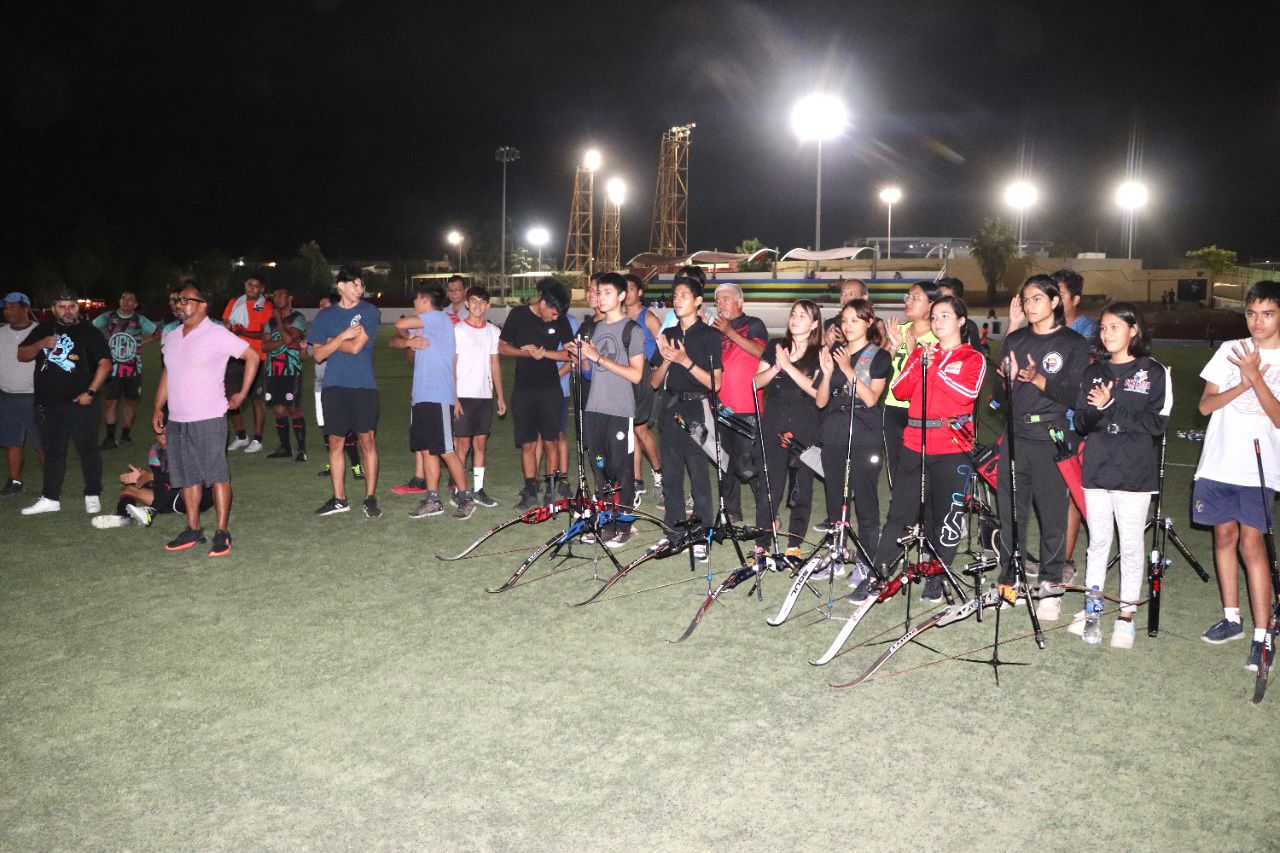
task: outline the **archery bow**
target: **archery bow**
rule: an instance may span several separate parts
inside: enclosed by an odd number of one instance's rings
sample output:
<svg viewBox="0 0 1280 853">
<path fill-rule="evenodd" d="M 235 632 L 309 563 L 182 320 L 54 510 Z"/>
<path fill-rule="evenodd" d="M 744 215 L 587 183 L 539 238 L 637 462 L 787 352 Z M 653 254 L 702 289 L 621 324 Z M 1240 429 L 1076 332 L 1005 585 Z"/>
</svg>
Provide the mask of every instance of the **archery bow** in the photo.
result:
<svg viewBox="0 0 1280 853">
<path fill-rule="evenodd" d="M 699 529 L 700 525 L 697 519 L 691 519 L 677 525 L 678 529 L 675 533 L 652 547 L 644 554 L 624 566 L 619 566 L 616 572 L 593 594 L 585 600 L 569 606 L 580 607 L 593 603 L 606 591 L 633 570 L 647 562 L 657 559 L 665 559 L 676 555 L 686 550 L 706 536 L 705 528 Z"/>
<path fill-rule="evenodd" d="M 590 499 L 574 498 L 555 500 L 547 505 L 534 507 L 506 521 L 495 526 L 478 538 L 457 555 L 447 556 L 436 555 L 436 559 L 442 561 L 457 561 L 465 558 L 483 543 L 498 533 L 516 524 L 537 524 L 548 520 L 554 516 L 564 512 L 583 508 Z"/>
</svg>

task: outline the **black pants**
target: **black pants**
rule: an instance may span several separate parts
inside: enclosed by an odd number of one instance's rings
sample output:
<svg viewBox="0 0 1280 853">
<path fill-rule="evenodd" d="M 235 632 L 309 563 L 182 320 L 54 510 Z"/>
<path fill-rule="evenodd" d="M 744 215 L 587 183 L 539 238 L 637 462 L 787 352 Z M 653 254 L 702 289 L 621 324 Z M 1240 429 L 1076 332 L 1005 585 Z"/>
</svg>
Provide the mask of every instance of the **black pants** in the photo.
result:
<svg viewBox="0 0 1280 853">
<path fill-rule="evenodd" d="M 747 482 L 758 505 L 764 501 L 759 442 L 758 438 L 748 438 L 720 424 L 719 428 L 721 448 L 729 462 L 728 469 L 723 476 L 724 501 L 727 514 L 736 520 L 743 517 L 741 501 L 742 472 L 749 472 L 754 475 Z M 739 419 L 755 427 L 755 414 L 737 414 Z"/>
<path fill-rule="evenodd" d="M 593 472 L 599 499 L 606 499 L 602 486 L 618 487 L 615 500 L 623 509 L 630 509 L 634 503 L 634 437 L 632 419 L 597 412 L 585 411 L 583 417 L 583 442 L 587 463 Z M 626 532 L 631 529 L 630 523 L 611 525 L 607 532 L 619 531 Z"/>
<path fill-rule="evenodd" d="M 851 454 L 847 447 L 847 431 L 832 440 L 823 442 L 821 454 L 825 478 L 824 483 L 827 520 L 831 524 L 840 520 L 845 500 L 852 499 L 852 515 L 856 518 L 857 534 L 868 555 L 874 553 L 880 538 L 881 523 L 878 487 L 883 464 L 883 447 L 854 443 Z M 849 464 L 849 496 L 841 496 L 846 460 Z"/>
<path fill-rule="evenodd" d="M 710 524 L 715 518 L 709 460 L 699 444 L 675 422 L 674 415 L 681 414 L 688 423 L 702 423 L 708 406 L 706 399 L 680 400 L 678 393 L 669 394 L 668 405 L 660 420 L 660 455 L 663 474 L 664 522 L 670 527 L 685 521 L 685 476 L 687 471 L 690 480 L 695 514 L 703 524 Z"/>
<path fill-rule="evenodd" d="M 924 530 L 935 556 L 945 565 L 949 567 L 965 534 L 964 504 L 968 476 L 973 464 L 964 452 L 925 456 L 925 495 Z M 897 542 L 918 519 L 920 512 L 920 453 L 903 447 L 894 478 L 894 485 L 887 517 L 873 560 L 879 569 L 892 563 L 901 551 Z"/>
<path fill-rule="evenodd" d="M 100 495 L 102 488 L 102 465 L 98 442 L 99 405 L 95 401 L 83 406 L 73 402 L 52 406 L 36 405 L 36 422 L 45 456 L 44 462 L 42 496 L 51 500 L 59 500 L 66 469 L 69 441 L 74 443 L 80 459 L 84 482 L 84 496 Z"/>
<path fill-rule="evenodd" d="M 894 478 L 897 478 L 897 467 L 903 451 L 903 435 L 907 425 L 909 409 L 905 406 L 900 407 L 884 405 L 883 410 L 884 438 L 886 449 L 887 462 Z"/>
<path fill-rule="evenodd" d="M 1039 521 L 1040 541 L 1040 581 L 1062 582 L 1065 559 L 1065 536 L 1069 497 L 1068 489 L 1056 464 L 1054 446 L 1050 441 L 1035 441 L 1018 437 L 1016 443 L 1018 544 L 1025 557 L 1033 504 Z M 1014 578 L 1009 566 L 1009 556 L 1011 552 L 1012 508 L 1008 446 L 1008 439 L 1006 435 L 998 469 L 997 503 L 1001 527 L 998 540 L 1002 571 L 1001 582 L 1012 583 Z"/>
<path fill-rule="evenodd" d="M 789 532 L 788 545 L 798 547 L 802 544 L 811 516 L 814 473 L 780 443 L 779 435 L 789 432 L 801 443 L 812 444 L 816 434 L 815 426 L 816 408 L 805 400 L 771 397 L 764 412 L 761 432 L 765 450 L 765 462 L 768 472 L 768 495 L 765 494 L 765 467 L 761 466 L 753 483 L 756 487 L 756 526 L 768 528 L 773 520 L 781 518 L 785 494 L 789 495 L 790 515 L 788 525 L 783 529 Z M 767 547 L 770 537 L 761 537 L 756 543 Z M 788 479 L 794 480 L 792 488 L 787 492 Z M 769 518 L 771 506 L 774 518 Z"/>
</svg>

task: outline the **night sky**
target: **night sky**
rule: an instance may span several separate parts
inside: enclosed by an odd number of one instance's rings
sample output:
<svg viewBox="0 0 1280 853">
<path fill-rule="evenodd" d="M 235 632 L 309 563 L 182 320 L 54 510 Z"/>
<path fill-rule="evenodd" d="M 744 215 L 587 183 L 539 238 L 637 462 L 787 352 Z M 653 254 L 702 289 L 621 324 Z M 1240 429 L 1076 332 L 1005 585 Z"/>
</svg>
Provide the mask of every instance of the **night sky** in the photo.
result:
<svg viewBox="0 0 1280 853">
<path fill-rule="evenodd" d="M 664 128 L 692 120 L 690 247 L 727 249 L 748 236 L 785 249 L 813 242 L 814 146 L 798 144 L 787 122 L 791 102 L 817 87 L 843 95 L 854 117 L 848 135 L 824 148 L 824 245 L 884 230 L 878 187 L 898 183 L 906 196 L 894 210 L 895 234 L 968 236 L 985 216 L 1001 213 L 1000 190 L 1025 161 L 1043 199 L 1028 220 L 1027 239 L 1057 239 L 1123 253 L 1112 192 L 1124 172 L 1131 129 L 1139 126 L 1152 206 L 1139 222 L 1137 253 L 1159 261 L 1210 242 L 1239 250 L 1243 258 L 1280 254 L 1280 56 L 1275 4 L 959 2 L 829 3 L 423 4 L 316 1 L 308 3 L 6 3 L 0 15 L 0 162 L 7 222 L 0 247 L 8 264 L 60 251 L 82 234 L 104 232 L 133 251 L 187 257 L 212 248 L 258 257 L 286 256 L 313 238 L 331 258 L 441 257 L 447 228 L 475 229 L 498 218 L 501 174 L 493 149 L 511 144 L 524 155 L 508 172 L 513 239 L 535 223 L 550 227 L 556 254 L 562 251 L 574 163 L 591 144 L 604 152 L 603 178 L 622 175 L 632 190 L 623 214 L 623 257 L 647 248 L 659 139 Z"/>
</svg>

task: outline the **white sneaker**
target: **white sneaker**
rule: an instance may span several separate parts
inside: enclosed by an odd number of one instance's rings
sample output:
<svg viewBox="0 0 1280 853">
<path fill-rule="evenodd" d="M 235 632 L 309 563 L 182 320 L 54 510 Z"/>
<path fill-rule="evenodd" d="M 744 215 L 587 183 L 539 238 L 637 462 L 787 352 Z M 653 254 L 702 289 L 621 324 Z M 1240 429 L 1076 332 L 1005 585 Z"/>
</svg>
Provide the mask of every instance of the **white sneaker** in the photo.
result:
<svg viewBox="0 0 1280 853">
<path fill-rule="evenodd" d="M 1133 647 L 1135 639 L 1135 628 L 1132 620 L 1117 619 L 1114 624 L 1110 644 L 1111 648 L 1130 649 Z"/>
<path fill-rule="evenodd" d="M 228 452 L 242 449 L 248 446 L 250 440 L 246 438 L 239 438 L 237 437 L 230 441 L 227 447 Z"/>
<path fill-rule="evenodd" d="M 1057 596 L 1040 599 L 1036 609 L 1037 618 L 1041 621 L 1056 621 L 1060 619 L 1062 598 Z"/>
<path fill-rule="evenodd" d="M 113 515 L 98 515 L 92 518 L 91 522 L 93 526 L 98 529 L 111 529 L 129 526 L 131 523 L 129 518 L 122 516 L 111 514 Z"/>
<path fill-rule="evenodd" d="M 85 511 L 92 516 L 101 513 L 101 504 L 99 496 L 95 495 L 84 496 Z"/>
<path fill-rule="evenodd" d="M 708 550 L 706 544 L 702 543 L 697 543 L 692 546 L 693 555 L 696 561 L 700 563 L 708 563 Z"/>
<path fill-rule="evenodd" d="M 263 448 L 262 443 L 255 439 L 248 442 L 248 443 L 244 450 L 245 454 L 260 452 Z"/>
<path fill-rule="evenodd" d="M 142 506 L 135 504 L 130 504 L 126 506 L 126 510 L 136 523 L 144 527 L 149 527 L 155 515 L 155 510 L 151 508 Z"/>
<path fill-rule="evenodd" d="M 46 498 L 42 496 L 33 504 L 20 510 L 22 515 L 33 515 L 60 511 L 61 508 L 60 501 L 52 500 Z"/>
<path fill-rule="evenodd" d="M 1074 615 L 1066 630 L 1077 636 L 1083 636 L 1084 629 L 1087 616 L 1086 610 L 1081 610 Z"/>
</svg>

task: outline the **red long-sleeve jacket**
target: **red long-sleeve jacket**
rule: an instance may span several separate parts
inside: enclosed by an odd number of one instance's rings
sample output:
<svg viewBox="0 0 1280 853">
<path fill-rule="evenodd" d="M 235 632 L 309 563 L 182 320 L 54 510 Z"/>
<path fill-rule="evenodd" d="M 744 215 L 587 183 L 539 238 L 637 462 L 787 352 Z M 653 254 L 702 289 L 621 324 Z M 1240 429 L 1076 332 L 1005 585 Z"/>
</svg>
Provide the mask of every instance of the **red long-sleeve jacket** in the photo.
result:
<svg viewBox="0 0 1280 853">
<path fill-rule="evenodd" d="M 952 419 L 971 416 L 985 377 L 986 361 L 982 354 L 967 344 L 961 344 L 947 352 L 936 352 L 927 367 L 928 385 L 927 389 L 928 419 Z M 900 400 L 909 400 L 909 420 L 922 420 L 921 368 L 920 363 L 921 348 L 917 346 L 909 356 L 898 379 L 891 385 L 890 392 Z M 967 423 L 958 427 L 943 426 L 928 428 L 926 452 L 930 454 L 944 454 L 970 450 L 973 444 L 973 424 Z M 906 449 L 919 453 L 921 427 L 910 425 L 905 429 L 903 442 Z"/>
</svg>

